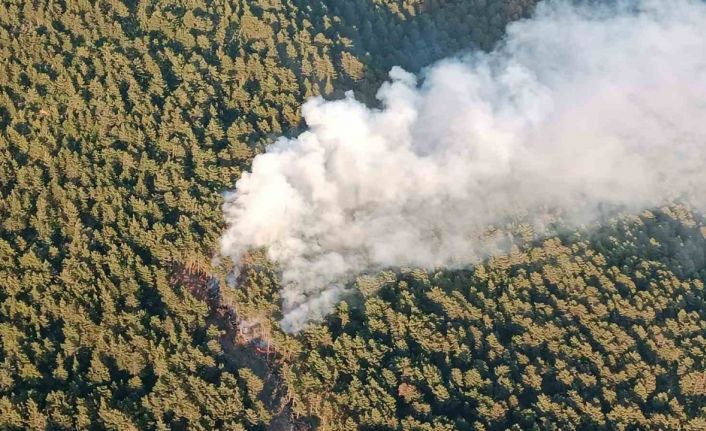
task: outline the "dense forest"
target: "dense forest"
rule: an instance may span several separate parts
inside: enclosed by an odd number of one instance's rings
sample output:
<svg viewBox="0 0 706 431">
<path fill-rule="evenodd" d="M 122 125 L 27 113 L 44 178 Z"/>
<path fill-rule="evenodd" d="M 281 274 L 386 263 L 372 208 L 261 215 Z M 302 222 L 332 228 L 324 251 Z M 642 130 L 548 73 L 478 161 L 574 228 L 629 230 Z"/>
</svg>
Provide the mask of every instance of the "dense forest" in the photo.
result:
<svg viewBox="0 0 706 431">
<path fill-rule="evenodd" d="M 358 279 L 362 298 L 351 298 L 352 307 L 342 302 L 328 323 L 305 333 L 301 355 L 283 369 L 294 411 L 317 418 L 325 429 L 501 430 L 510 429 L 677 429 L 702 430 L 706 425 L 706 323 L 704 293 L 706 274 L 706 229 L 703 218 L 697 218 L 682 206 L 609 222 L 596 231 L 534 241 L 467 271 L 427 273 L 409 268 Z"/>
<path fill-rule="evenodd" d="M 514 251 L 465 270 L 431 273 L 404 268 L 359 277 L 356 290 L 326 322 L 295 336 L 278 331 L 277 271 L 255 250 L 232 289 L 224 282 L 230 267 L 211 261 L 222 229 L 222 192 L 231 189 L 252 158 L 277 136 L 301 129 L 300 104 L 313 94 L 334 97 L 351 88 L 368 101 L 390 67 L 397 64 L 414 71 L 435 60 L 465 49 L 489 49 L 501 38 L 506 24 L 531 13 L 534 0 L 411 0 L 95 1 L 0 1 L 0 429 L 188 430 L 343 429 L 456 430 L 473 429 L 706 429 L 706 257 L 706 225 L 703 216 L 679 205 L 609 220 L 592 230 L 539 239 L 530 231 Z M 246 323 L 260 332 L 243 334 Z"/>
</svg>

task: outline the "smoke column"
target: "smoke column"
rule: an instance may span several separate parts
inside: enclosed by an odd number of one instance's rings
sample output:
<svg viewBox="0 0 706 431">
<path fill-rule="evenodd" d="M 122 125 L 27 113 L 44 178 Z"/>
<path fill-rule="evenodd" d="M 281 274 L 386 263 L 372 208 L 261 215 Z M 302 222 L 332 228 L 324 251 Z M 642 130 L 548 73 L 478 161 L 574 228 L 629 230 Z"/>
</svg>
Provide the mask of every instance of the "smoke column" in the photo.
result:
<svg viewBox="0 0 706 431">
<path fill-rule="evenodd" d="M 702 2 L 683 0 L 661 1 L 639 0 L 604 6 L 578 6 L 563 2 L 540 3 L 533 18 L 510 25 L 504 42 L 494 51 L 444 60 L 428 68 L 419 78 L 395 66 L 377 94 L 382 108 L 370 109 L 349 94 L 344 100 L 328 101 L 314 97 L 301 108 L 309 130 L 293 139 L 281 138 L 253 160 L 251 173 L 245 173 L 225 198 L 224 211 L 227 227 L 221 241 L 222 253 L 237 262 L 247 249 L 263 247 L 282 270 L 283 330 L 293 332 L 329 313 L 349 280 L 362 272 L 393 266 L 462 267 L 492 253 L 494 245 L 482 236 L 484 229 L 518 213 L 539 229 L 547 209 L 557 210 L 571 220 L 586 222 L 604 205 L 636 210 L 662 205 L 672 199 L 686 199 L 703 209 L 706 199 L 706 8 Z"/>
</svg>

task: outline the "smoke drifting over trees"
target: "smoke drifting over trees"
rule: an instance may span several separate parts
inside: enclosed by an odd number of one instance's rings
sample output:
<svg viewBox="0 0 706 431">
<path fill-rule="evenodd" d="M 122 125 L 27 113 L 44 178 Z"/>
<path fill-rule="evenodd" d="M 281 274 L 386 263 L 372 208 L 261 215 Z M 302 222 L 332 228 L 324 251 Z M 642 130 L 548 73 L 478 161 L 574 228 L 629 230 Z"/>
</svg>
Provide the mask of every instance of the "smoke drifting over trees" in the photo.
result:
<svg viewBox="0 0 706 431">
<path fill-rule="evenodd" d="M 389 266 L 456 267 L 472 264 L 503 244 L 485 234 L 487 227 L 518 216 L 539 230 L 545 228 L 541 215 L 556 211 L 577 224 L 591 219 L 603 205 L 636 211 L 680 198 L 702 208 L 706 202 L 706 150 L 706 32 L 706 6 L 700 2 L 682 0 L 670 2 L 638 1 L 612 6 L 570 6 L 566 1 L 540 4 L 534 18 L 510 24 L 505 42 L 495 50 L 443 61 L 425 70 L 421 80 L 399 68 L 392 68 L 389 81 L 379 89 L 380 110 L 367 107 L 351 96 L 331 102 L 315 97 L 302 107 L 309 130 L 293 139 L 282 138 L 253 160 L 251 173 L 244 174 L 226 199 L 224 211 L 228 227 L 222 238 L 222 254 L 237 260 L 249 248 L 264 247 L 282 269 L 284 329 L 292 332 L 328 313 L 349 279 L 358 273 Z"/>
</svg>

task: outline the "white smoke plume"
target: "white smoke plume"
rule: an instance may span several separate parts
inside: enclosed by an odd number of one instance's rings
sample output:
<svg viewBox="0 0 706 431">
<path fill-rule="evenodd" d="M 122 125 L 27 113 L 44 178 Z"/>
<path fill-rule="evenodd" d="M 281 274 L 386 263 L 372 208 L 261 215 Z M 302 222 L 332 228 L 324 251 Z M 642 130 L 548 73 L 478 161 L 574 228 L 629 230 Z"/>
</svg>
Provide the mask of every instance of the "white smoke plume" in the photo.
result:
<svg viewBox="0 0 706 431">
<path fill-rule="evenodd" d="M 280 265 L 284 318 L 281 324 L 285 331 L 299 331 L 307 322 L 319 320 L 332 309 L 347 281 L 361 272 L 392 266 L 461 267 L 489 254 L 488 242 L 480 239 L 484 229 L 514 214 L 524 214 L 530 223 L 541 226 L 540 215 L 550 208 L 588 220 L 601 205 L 638 209 L 660 205 L 674 198 L 688 199 L 700 206 L 706 204 L 706 6 L 700 1 L 677 0 L 665 1 L 637 0 L 610 6 L 576 6 L 563 1 L 540 4 L 533 18 L 509 25 L 505 41 L 494 52 L 444 60 L 426 69 L 420 80 L 396 66 L 378 92 L 381 108 L 373 110 L 352 97 L 334 101 L 313 98 L 302 107 L 308 130 L 292 140 L 283 137 L 254 159 L 251 172 L 243 175 L 225 201 L 224 212 L 228 228 L 222 238 L 222 254 L 237 260 L 250 248 L 266 247 L 269 258 Z"/>
</svg>

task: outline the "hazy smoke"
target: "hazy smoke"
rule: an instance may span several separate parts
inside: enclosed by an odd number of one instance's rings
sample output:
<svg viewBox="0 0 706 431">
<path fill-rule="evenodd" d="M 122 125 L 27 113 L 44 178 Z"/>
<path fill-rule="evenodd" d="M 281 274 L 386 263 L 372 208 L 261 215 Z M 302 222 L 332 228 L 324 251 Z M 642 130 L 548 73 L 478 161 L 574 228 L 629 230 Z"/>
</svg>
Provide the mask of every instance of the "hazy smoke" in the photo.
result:
<svg viewBox="0 0 706 431">
<path fill-rule="evenodd" d="M 281 139 L 253 160 L 252 173 L 244 174 L 226 200 L 224 210 L 228 228 L 222 239 L 222 253 L 237 261 L 251 247 L 266 247 L 270 258 L 282 267 L 284 330 L 295 331 L 330 312 L 346 282 L 358 272 L 389 266 L 413 265 L 426 268 L 468 265 L 489 252 L 489 241 L 481 238 L 484 228 L 515 214 L 525 214 L 531 224 L 541 225 L 538 215 L 548 208 L 587 218 L 601 205 L 619 205 L 633 210 L 658 205 L 670 199 L 687 197 L 697 204 L 706 203 L 706 6 L 694 0 L 622 2 L 620 6 L 580 7 L 559 1 L 539 5 L 535 18 L 510 25 L 505 43 L 493 52 L 443 61 L 427 69 L 419 86 L 414 76 L 396 67 L 378 93 L 383 109 L 370 109 L 350 96 L 337 102 L 313 98 L 302 107 L 309 130 L 295 139 Z"/>
</svg>

